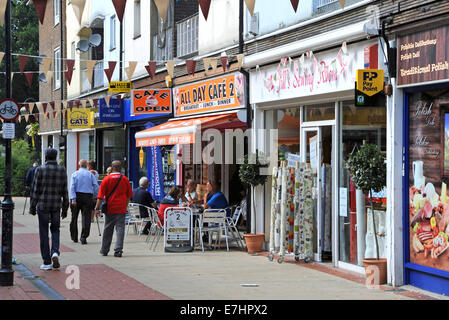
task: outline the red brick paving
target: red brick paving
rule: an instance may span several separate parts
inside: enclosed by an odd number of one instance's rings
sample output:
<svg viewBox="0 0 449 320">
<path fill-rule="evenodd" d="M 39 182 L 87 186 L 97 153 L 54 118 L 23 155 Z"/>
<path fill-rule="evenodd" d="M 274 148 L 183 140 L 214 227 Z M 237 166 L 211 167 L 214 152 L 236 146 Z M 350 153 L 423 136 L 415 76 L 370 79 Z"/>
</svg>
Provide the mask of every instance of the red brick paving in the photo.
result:
<svg viewBox="0 0 449 320">
<path fill-rule="evenodd" d="M 39 234 L 13 234 L 13 252 L 15 255 L 24 254 L 35 254 L 40 253 L 40 243 Z M 60 252 L 73 252 L 75 251 L 63 245 L 60 245 Z M 51 245 L 51 236 L 49 236 L 50 240 L 50 247 Z"/>
<path fill-rule="evenodd" d="M 14 228 L 25 227 L 25 226 L 21 224 L 16 222 L 17 221 L 13 221 L 13 226 Z M 0 226 L 2 222 L 2 219 L 0 219 Z"/>
<path fill-rule="evenodd" d="M 0 301 L 5 300 L 47 300 L 47 298 L 35 287 L 33 285 L 29 280 L 25 279 L 15 270 L 14 277 L 14 287 L 0 287 Z"/>
<path fill-rule="evenodd" d="M 60 271 L 41 271 L 38 267 L 30 268 L 33 273 L 62 296 L 69 300 L 170 300 L 170 298 L 152 289 L 145 286 L 134 279 L 103 264 L 97 265 L 77 265 L 80 271 L 80 290 L 75 289 L 71 290 L 66 288 L 66 281 L 69 276 L 73 276 L 73 273 L 69 274 L 65 273 L 66 267 L 62 267 Z"/>
</svg>

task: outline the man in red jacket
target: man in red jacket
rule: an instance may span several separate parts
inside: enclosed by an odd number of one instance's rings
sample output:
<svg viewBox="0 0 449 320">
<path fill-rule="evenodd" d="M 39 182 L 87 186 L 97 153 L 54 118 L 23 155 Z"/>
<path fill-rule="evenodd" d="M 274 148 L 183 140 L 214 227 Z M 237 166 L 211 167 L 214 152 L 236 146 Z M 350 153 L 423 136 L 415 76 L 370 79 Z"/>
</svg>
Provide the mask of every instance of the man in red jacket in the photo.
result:
<svg viewBox="0 0 449 320">
<path fill-rule="evenodd" d="M 107 256 L 111 245 L 114 229 L 115 226 L 117 240 L 115 245 L 114 254 L 115 257 L 121 257 L 123 252 L 123 246 L 125 231 L 125 219 L 128 205 L 133 194 L 128 178 L 122 175 L 121 174 L 122 167 L 120 161 L 114 161 L 112 164 L 112 173 L 103 179 L 102 183 L 101 183 L 95 208 L 96 214 L 100 214 L 100 206 L 103 200 L 105 201 L 107 206 L 107 212 L 105 215 L 105 222 L 102 240 L 102 244 L 100 252 L 103 256 Z"/>
</svg>

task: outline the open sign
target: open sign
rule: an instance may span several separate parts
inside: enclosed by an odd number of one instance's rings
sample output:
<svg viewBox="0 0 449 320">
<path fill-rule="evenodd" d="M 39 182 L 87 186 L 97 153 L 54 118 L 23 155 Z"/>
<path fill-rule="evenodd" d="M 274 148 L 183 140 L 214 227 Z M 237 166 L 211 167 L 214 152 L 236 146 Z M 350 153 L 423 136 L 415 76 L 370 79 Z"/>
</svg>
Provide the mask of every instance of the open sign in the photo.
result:
<svg viewBox="0 0 449 320">
<path fill-rule="evenodd" d="M 132 91 L 132 109 L 134 115 L 159 114 L 168 114 L 172 112 L 172 108 L 171 89 L 139 89 Z"/>
</svg>

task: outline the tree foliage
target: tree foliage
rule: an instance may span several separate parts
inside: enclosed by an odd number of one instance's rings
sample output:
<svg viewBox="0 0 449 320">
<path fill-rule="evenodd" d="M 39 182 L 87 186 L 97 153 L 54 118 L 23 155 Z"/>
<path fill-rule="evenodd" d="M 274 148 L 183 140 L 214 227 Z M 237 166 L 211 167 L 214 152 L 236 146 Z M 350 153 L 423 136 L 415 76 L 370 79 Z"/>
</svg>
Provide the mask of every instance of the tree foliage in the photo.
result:
<svg viewBox="0 0 449 320">
<path fill-rule="evenodd" d="M 259 185 L 263 185 L 267 179 L 267 175 L 260 175 L 260 169 L 268 166 L 261 163 L 261 157 L 258 151 L 255 153 L 257 154 L 245 155 L 244 159 L 244 163 L 240 166 L 239 173 L 239 177 L 242 182 L 250 185 L 254 187 Z"/>
</svg>

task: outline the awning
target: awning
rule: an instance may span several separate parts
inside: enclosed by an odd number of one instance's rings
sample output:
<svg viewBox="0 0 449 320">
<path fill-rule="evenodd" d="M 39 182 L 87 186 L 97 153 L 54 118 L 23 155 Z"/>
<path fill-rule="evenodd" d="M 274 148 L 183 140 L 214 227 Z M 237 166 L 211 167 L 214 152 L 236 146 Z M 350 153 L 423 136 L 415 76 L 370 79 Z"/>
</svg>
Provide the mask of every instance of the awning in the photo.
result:
<svg viewBox="0 0 449 320">
<path fill-rule="evenodd" d="M 237 117 L 235 112 L 230 114 L 227 114 L 201 117 L 199 118 L 182 120 L 182 119 L 171 121 L 136 133 L 135 135 L 137 147 L 145 147 L 182 144 L 193 144 L 195 141 L 195 133 L 198 128 L 225 127 L 228 123 L 230 128 L 235 128 L 235 122 L 239 122 L 243 125 Z"/>
</svg>

